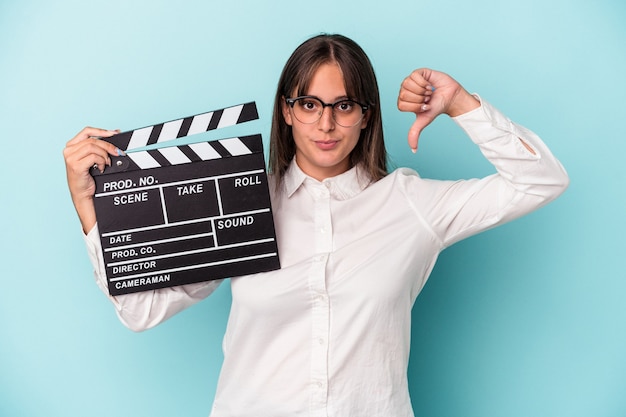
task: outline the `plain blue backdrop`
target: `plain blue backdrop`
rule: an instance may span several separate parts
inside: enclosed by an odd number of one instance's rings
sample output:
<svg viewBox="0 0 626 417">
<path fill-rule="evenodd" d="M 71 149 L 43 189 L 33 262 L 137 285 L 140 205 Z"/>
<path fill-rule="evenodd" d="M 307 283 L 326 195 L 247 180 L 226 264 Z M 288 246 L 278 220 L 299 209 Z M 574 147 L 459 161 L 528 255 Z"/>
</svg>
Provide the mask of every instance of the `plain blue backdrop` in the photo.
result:
<svg viewBox="0 0 626 417">
<path fill-rule="evenodd" d="M 453 122 L 443 116 L 423 133 L 417 156 L 410 152 L 405 138 L 413 116 L 397 112 L 395 101 L 401 80 L 415 68 L 427 66 L 443 70 L 545 139 L 571 175 L 571 186 L 558 201 L 522 219 L 459 243 L 445 251 L 413 310 L 413 338 L 409 377 L 415 413 L 425 417 L 625 417 L 626 411 L 626 272 L 625 268 L 626 200 L 624 98 L 626 94 L 626 4 L 622 1 L 543 0 L 405 1 L 130 1 L 20 1 L 0 0 L 0 134 L 2 141 L 1 175 L 0 350 L 0 417 L 56 416 L 187 417 L 208 416 L 221 362 L 221 342 L 230 303 L 229 285 L 223 285 L 213 296 L 154 329 L 137 334 L 124 328 L 95 284 L 66 184 L 62 148 L 85 125 L 127 130 L 251 100 L 259 105 L 261 120 L 246 125 L 242 132 L 268 135 L 273 94 L 282 65 L 298 43 L 319 32 L 339 32 L 356 39 L 370 55 L 379 78 L 388 147 L 394 165 L 417 168 L 423 176 L 446 179 L 485 176 L 493 171 Z M 202 139 L 240 134 L 235 128 Z"/>
</svg>

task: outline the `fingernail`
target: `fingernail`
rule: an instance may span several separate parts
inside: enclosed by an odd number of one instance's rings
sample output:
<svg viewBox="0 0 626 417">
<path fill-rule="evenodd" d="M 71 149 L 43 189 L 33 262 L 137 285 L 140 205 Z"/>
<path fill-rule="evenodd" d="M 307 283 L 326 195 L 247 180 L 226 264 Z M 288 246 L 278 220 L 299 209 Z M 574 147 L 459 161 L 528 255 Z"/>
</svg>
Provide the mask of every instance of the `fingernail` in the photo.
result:
<svg viewBox="0 0 626 417">
<path fill-rule="evenodd" d="M 416 154 L 415 153 L 417 152 L 417 148 L 411 148 L 412 153 Z"/>
<path fill-rule="evenodd" d="M 428 105 L 426 104 L 424 104 L 421 106 L 421 110 L 424 111 L 428 110 Z"/>
<path fill-rule="evenodd" d="M 126 155 L 125 152 L 118 148 L 116 148 L 117 155 L 120 156 L 124 156 Z"/>
</svg>

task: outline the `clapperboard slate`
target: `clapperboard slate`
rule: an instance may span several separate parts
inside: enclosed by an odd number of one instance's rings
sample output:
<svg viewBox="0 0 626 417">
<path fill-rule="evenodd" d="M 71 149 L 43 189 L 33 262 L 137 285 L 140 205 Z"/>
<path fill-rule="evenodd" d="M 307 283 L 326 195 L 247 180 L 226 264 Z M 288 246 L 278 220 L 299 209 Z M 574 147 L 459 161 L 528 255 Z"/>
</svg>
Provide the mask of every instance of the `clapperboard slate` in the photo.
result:
<svg viewBox="0 0 626 417">
<path fill-rule="evenodd" d="M 147 150 L 148 145 L 258 119 L 256 104 L 252 102 L 117 134 L 105 140 L 128 152 L 126 156 L 113 157 L 111 166 L 102 173 L 95 167 L 91 171 L 97 185 L 94 200 L 110 294 L 116 295 L 262 272 L 280 268 L 267 181 L 261 134 Z M 134 152 L 137 147 L 145 149 Z"/>
</svg>

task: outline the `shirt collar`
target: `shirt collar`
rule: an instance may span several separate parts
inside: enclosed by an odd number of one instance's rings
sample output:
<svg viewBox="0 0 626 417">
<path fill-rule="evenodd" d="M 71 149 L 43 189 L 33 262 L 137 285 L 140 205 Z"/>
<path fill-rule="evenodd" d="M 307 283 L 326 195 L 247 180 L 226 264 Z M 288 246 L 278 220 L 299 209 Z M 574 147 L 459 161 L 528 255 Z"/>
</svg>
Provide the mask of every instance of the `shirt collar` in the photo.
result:
<svg viewBox="0 0 626 417">
<path fill-rule="evenodd" d="M 323 185 L 328 188 L 332 196 L 340 200 L 346 200 L 353 197 L 358 194 L 368 186 L 372 182 L 367 172 L 358 165 L 339 175 L 319 181 L 305 174 L 298 165 L 294 156 L 284 176 L 283 180 L 286 190 L 288 199 L 304 184 L 310 184 L 313 186 Z"/>
</svg>

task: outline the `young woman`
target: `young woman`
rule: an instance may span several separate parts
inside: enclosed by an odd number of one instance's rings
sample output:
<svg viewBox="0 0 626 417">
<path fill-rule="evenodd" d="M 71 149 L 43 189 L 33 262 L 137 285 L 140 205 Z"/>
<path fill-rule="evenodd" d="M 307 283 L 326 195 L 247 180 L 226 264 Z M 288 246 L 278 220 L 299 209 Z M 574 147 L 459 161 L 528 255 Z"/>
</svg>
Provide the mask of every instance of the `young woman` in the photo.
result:
<svg viewBox="0 0 626 417">
<path fill-rule="evenodd" d="M 417 69 L 402 82 L 398 99 L 398 109 L 418 115 L 409 132 L 409 146 L 415 151 L 420 131 L 441 113 L 453 117 L 498 171 L 483 179 L 452 181 L 426 180 L 408 168 L 387 173 L 377 82 L 369 59 L 357 44 L 341 35 L 319 35 L 301 44 L 288 60 L 279 81 L 275 102 L 270 149 L 270 189 L 281 263 L 281 270 L 231 279 L 232 306 L 224 342 L 224 361 L 211 416 L 368 416 L 413 416 L 407 381 L 411 309 L 442 250 L 460 240 L 530 212 L 559 196 L 569 184 L 567 174 L 542 141 L 532 132 L 512 122 L 485 101 L 469 93 L 447 74 L 428 69 Z M 96 163 L 102 169 L 118 151 L 111 145 L 90 136 L 111 137 L 115 132 L 87 127 L 66 145 L 65 156 L 70 191 L 84 230 L 98 285 L 113 303 L 122 322 L 135 331 L 150 328 L 209 295 L 221 282 L 213 281 L 114 297 L 108 295 L 93 203 L 94 183 L 87 170 Z"/>
</svg>

